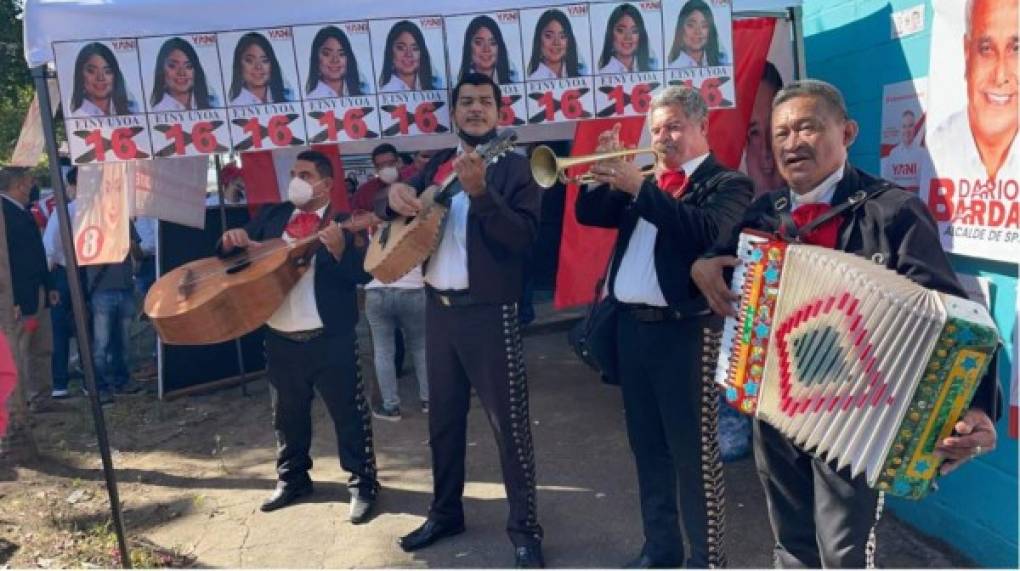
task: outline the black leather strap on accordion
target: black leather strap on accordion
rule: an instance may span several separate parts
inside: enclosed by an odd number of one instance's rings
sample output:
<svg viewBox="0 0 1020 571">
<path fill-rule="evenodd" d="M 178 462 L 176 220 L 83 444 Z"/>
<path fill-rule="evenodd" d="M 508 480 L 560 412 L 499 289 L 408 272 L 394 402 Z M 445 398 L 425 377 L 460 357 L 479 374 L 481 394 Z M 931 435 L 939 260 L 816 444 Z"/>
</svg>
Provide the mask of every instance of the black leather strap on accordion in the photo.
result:
<svg viewBox="0 0 1020 571">
<path fill-rule="evenodd" d="M 850 210 L 856 209 L 865 202 L 887 190 L 895 186 L 887 181 L 879 181 L 875 184 L 850 194 L 845 201 L 833 207 L 799 229 L 792 217 L 792 199 L 786 194 L 777 197 L 774 201 L 773 206 L 780 220 L 780 224 L 777 233 L 782 240 L 793 243 L 800 242 L 800 235 L 806 235 L 830 220 Z"/>
</svg>

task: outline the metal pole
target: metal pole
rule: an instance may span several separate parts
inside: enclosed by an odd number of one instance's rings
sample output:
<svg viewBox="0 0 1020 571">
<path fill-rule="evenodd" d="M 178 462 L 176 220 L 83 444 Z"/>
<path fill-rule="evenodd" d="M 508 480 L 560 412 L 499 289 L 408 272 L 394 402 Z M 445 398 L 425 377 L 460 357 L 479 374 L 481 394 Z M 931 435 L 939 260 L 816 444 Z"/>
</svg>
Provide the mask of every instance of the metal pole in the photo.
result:
<svg viewBox="0 0 1020 571">
<path fill-rule="evenodd" d="M 60 226 L 61 241 L 65 256 L 65 265 L 73 307 L 73 311 L 85 383 L 87 389 L 111 507 L 111 514 L 121 556 L 122 568 L 131 569 L 131 563 L 125 534 L 117 484 L 103 412 L 95 380 L 95 376 L 84 296 L 73 242 L 72 229 L 63 177 L 61 171 L 47 83 L 47 73 L 45 64 L 31 69 L 38 97 L 56 204 L 55 208 Z"/>
<path fill-rule="evenodd" d="M 217 189 L 219 200 L 218 208 L 221 222 L 221 233 L 226 232 L 227 227 L 224 186 L 221 174 L 222 166 L 219 154 L 214 156 L 214 160 L 216 171 Z M 242 338 L 240 337 L 234 339 L 237 360 L 240 372 L 241 392 L 243 396 L 248 396 L 247 385 L 247 376 L 243 353 Z"/>
</svg>

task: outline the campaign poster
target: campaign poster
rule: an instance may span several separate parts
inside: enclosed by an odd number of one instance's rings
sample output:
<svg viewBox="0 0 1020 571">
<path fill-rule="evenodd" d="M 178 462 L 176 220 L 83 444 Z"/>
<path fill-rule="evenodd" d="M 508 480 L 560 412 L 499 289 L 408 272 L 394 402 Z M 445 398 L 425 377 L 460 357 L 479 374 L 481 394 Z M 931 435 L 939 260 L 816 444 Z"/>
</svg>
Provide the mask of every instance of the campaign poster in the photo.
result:
<svg viewBox="0 0 1020 571">
<path fill-rule="evenodd" d="M 148 116 L 153 147 L 153 156 L 157 158 L 195 156 L 227 152 L 231 145 L 227 113 L 215 34 L 185 34 L 176 36 L 151 37 L 138 39 L 144 91 L 142 95 Z"/>
<path fill-rule="evenodd" d="M 491 77 L 499 84 L 502 97 L 499 125 L 503 127 L 511 127 L 523 125 L 527 116 L 525 96 L 524 69 L 521 42 L 520 13 L 515 10 L 445 17 L 450 83 L 455 84 L 468 72 L 482 73 Z"/>
<path fill-rule="evenodd" d="M 710 108 L 731 108 L 736 106 L 735 96 L 734 61 L 732 34 L 732 6 L 730 0 L 682 0 L 663 2 L 663 25 L 665 36 L 664 48 L 666 52 L 666 80 L 669 85 L 685 85 L 699 89 Z"/>
<path fill-rule="evenodd" d="M 89 164 L 149 158 L 153 155 L 145 113 L 138 55 L 138 41 L 131 38 L 98 41 L 54 43 L 54 52 L 70 154 L 74 164 Z"/>
<path fill-rule="evenodd" d="M 647 114 L 652 97 L 664 86 L 664 55 L 662 51 L 662 3 L 658 1 L 646 2 L 624 2 L 589 5 L 595 67 L 595 101 L 597 117 L 620 117 Z"/>
<path fill-rule="evenodd" d="M 790 23 L 784 20 L 777 20 L 760 82 L 756 91 L 746 135 L 746 140 L 740 170 L 749 176 L 754 183 L 756 196 L 778 190 L 786 185 L 779 172 L 772 149 L 770 132 L 773 99 L 778 91 L 795 77 L 795 64 L 792 45 L 790 41 L 791 27 Z"/>
<path fill-rule="evenodd" d="M 543 9 L 521 10 L 521 25 L 524 42 L 524 57 L 527 86 L 528 124 L 539 124 L 592 118 L 594 114 L 594 87 L 589 16 L 589 4 L 573 4 Z"/>
<path fill-rule="evenodd" d="M 225 88 L 233 151 L 248 151 L 303 146 L 307 143 L 291 27 L 281 27 L 268 29 L 220 32 L 217 39 Z"/>
<path fill-rule="evenodd" d="M 450 132 L 450 118 L 446 72 L 443 18 L 439 16 L 425 16 L 403 19 L 374 20 L 369 23 L 380 112 L 381 129 L 383 137 L 397 137 L 413 135 L 432 135 Z"/>
<path fill-rule="evenodd" d="M 921 173 L 927 171 L 929 158 L 925 142 L 927 83 L 926 79 L 915 79 L 884 86 L 883 95 L 880 159 L 881 176 L 900 187 L 915 193 L 919 191 Z"/>
<path fill-rule="evenodd" d="M 79 169 L 78 190 L 73 225 L 75 254 L 79 265 L 92 265 L 124 262 L 130 250 L 130 236 L 131 194 L 127 191 L 133 180 L 136 162 L 121 161 L 108 164 L 90 164 Z"/>
<path fill-rule="evenodd" d="M 375 95 L 374 71 L 368 21 L 351 21 L 293 28 L 295 49 L 297 56 L 306 126 L 311 144 L 346 142 L 378 138 L 380 134 L 379 112 Z"/>
<path fill-rule="evenodd" d="M 928 121 L 927 144 L 931 158 L 931 169 L 921 177 L 921 194 L 938 223 L 943 246 L 947 251 L 974 257 L 1013 262 L 1020 262 L 1020 150 L 1016 140 L 1020 107 L 1017 90 L 1018 70 L 1016 45 L 1020 19 L 1017 0 L 975 0 L 968 2 L 953 0 L 935 0 L 931 44 L 929 85 L 939 87 L 928 91 Z"/>
</svg>

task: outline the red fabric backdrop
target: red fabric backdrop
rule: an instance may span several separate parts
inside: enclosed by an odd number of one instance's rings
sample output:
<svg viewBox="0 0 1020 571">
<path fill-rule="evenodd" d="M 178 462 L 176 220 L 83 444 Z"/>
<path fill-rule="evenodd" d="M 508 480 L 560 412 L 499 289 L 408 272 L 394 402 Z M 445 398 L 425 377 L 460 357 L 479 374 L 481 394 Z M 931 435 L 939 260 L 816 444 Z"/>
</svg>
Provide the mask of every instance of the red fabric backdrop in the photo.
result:
<svg viewBox="0 0 1020 571">
<path fill-rule="evenodd" d="M 709 119 L 709 139 L 712 150 L 718 160 L 733 169 L 739 166 L 746 140 L 746 132 L 755 96 L 773 36 L 775 22 L 773 18 L 736 19 L 733 24 L 737 109 L 711 111 Z M 594 299 L 594 288 L 605 269 L 610 249 L 615 238 L 615 231 L 581 226 L 574 215 L 574 204 L 579 190 L 575 185 L 569 185 L 567 189 L 554 303 L 558 309 L 589 303 Z M 645 122 L 644 117 L 621 119 L 600 119 L 581 122 L 577 125 L 572 156 L 591 154 L 597 144 L 597 135 L 618 122 L 622 124 L 621 139 L 632 146 L 638 142 Z"/>
</svg>

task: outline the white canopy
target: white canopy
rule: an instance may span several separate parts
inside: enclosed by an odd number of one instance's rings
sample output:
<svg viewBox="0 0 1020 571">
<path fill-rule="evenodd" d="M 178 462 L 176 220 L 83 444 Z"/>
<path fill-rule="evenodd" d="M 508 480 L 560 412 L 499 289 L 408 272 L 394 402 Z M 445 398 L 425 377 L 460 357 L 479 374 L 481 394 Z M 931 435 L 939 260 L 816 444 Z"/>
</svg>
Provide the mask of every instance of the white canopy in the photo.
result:
<svg viewBox="0 0 1020 571">
<path fill-rule="evenodd" d="M 30 68 L 53 61 L 52 42 L 65 41 L 209 32 L 306 24 L 321 22 L 412 16 L 443 15 L 550 6 L 550 0 L 476 0 L 468 4 L 461 0 L 437 0 L 423 1 L 401 0 L 303 0 L 296 2 L 267 0 L 27 0 L 24 19 L 25 55 Z M 801 0 L 734 0 L 734 13 L 781 13 L 789 7 L 801 5 Z"/>
</svg>

